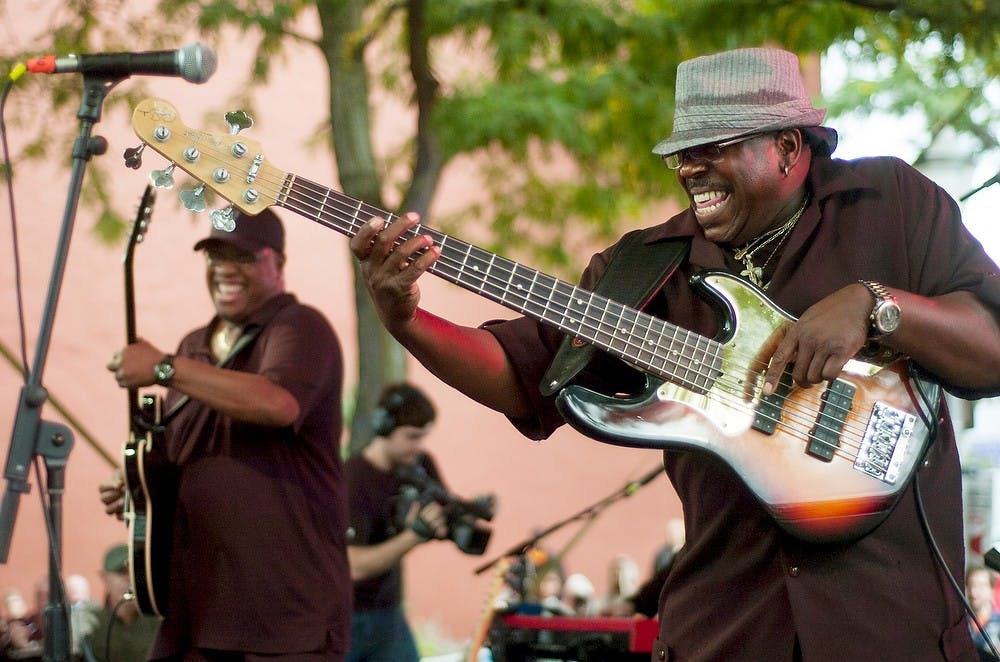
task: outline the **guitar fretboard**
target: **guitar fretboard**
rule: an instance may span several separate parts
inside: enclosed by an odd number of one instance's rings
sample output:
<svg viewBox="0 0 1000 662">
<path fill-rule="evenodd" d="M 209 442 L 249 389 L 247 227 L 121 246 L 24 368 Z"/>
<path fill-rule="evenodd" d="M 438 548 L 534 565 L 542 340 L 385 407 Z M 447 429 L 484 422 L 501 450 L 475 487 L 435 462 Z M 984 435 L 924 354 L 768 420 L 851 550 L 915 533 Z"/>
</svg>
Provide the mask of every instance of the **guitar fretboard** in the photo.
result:
<svg viewBox="0 0 1000 662">
<path fill-rule="evenodd" d="M 399 243 L 421 234 L 430 235 L 441 251 L 441 258 L 428 270 L 433 274 L 511 309 L 594 345 L 644 371 L 699 393 L 707 393 L 721 373 L 722 345 L 715 341 L 545 274 L 425 226 L 418 225 L 401 235 Z M 316 183 L 289 173 L 278 197 L 279 205 L 351 237 L 372 217 L 383 217 L 391 224 L 397 216 Z"/>
</svg>

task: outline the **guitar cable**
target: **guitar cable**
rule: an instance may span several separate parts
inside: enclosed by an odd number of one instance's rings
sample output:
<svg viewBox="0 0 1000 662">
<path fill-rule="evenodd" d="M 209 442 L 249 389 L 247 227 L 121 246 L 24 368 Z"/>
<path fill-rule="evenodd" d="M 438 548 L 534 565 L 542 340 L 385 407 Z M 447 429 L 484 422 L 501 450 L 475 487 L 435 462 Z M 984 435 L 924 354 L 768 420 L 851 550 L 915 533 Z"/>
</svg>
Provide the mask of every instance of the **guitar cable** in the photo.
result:
<svg viewBox="0 0 1000 662">
<path fill-rule="evenodd" d="M 992 639 L 978 619 L 974 610 L 966 595 L 965 591 L 958 583 L 946 562 L 933 534 L 925 511 L 920 484 L 920 470 L 914 474 L 914 492 L 915 504 L 920 522 L 930 549 L 939 567 L 947 578 L 952 588 L 990 649 L 990 653 L 994 659 L 1000 661 L 1000 655 Z M 939 417 L 935 416 L 928 416 L 926 412 L 934 412 L 938 409 L 933 405 L 919 380 L 914 380 L 915 389 L 926 410 L 921 407 L 916 407 L 928 430 L 931 445 L 937 438 Z"/>
</svg>

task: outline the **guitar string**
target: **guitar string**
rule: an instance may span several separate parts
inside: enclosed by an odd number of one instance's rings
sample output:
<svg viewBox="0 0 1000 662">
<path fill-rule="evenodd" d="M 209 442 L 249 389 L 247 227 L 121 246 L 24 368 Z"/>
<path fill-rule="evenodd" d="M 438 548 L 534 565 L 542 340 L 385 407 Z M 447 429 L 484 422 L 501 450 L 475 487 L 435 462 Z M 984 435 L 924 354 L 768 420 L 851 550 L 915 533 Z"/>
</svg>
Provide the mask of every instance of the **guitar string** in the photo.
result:
<svg viewBox="0 0 1000 662">
<path fill-rule="evenodd" d="M 324 207 L 330 203 L 330 193 L 336 193 L 327 189 L 323 202 L 319 208 L 315 207 L 316 200 L 310 198 L 310 193 L 324 193 L 324 187 L 309 181 L 303 179 L 300 186 L 296 187 L 299 178 L 295 178 L 295 181 L 287 182 L 282 185 L 281 189 L 286 189 L 284 195 L 287 202 L 283 204 L 279 198 L 283 194 L 279 192 L 274 194 L 275 202 L 287 206 L 291 209 L 295 210 L 290 203 L 293 200 L 292 195 L 298 195 L 299 202 L 307 204 L 307 208 L 299 212 L 308 217 L 311 216 L 319 217 L 315 220 L 326 221 L 322 218 Z M 347 216 L 351 232 L 355 233 L 363 222 L 358 218 L 358 214 L 365 205 L 365 203 L 358 201 L 357 209 L 350 207 L 351 211 L 344 211 L 342 202 L 335 197 L 332 202 L 339 207 L 341 207 L 340 211 Z M 737 391 L 732 387 L 728 387 L 734 392 L 729 394 L 732 403 L 731 407 L 743 410 L 749 415 L 753 410 L 742 401 L 732 395 Z M 842 455 L 849 460 L 853 460 L 857 457 L 845 452 L 841 445 L 834 445 L 823 440 L 814 438 L 814 442 L 833 447 L 835 453 Z M 796 434 L 801 435 L 805 438 L 808 438 L 808 434 L 803 431 L 797 431 L 788 423 L 780 420 L 772 421 L 777 425 L 788 429 Z M 665 376 L 674 379 L 671 381 L 688 381 L 693 389 L 697 390 L 698 386 L 684 376 L 668 372 Z M 814 415 L 812 411 L 806 411 L 806 416 L 802 418 L 802 422 L 806 428 L 814 422 Z M 389 216 L 390 223 L 394 216 L 370 206 L 370 208 L 374 213 L 371 215 L 381 214 L 385 214 Z M 457 270 L 458 273 L 464 273 L 467 266 L 467 263 L 459 263 Z M 410 231 L 411 234 L 402 236 L 401 240 L 405 240 L 410 236 L 414 236 L 420 231 L 416 229 Z M 827 430 L 839 437 L 841 436 L 842 430 L 831 429 Z M 491 268 L 484 275 L 484 284 L 485 282 L 485 277 L 495 277 Z M 725 386 L 725 381 L 717 377 L 714 381 L 718 382 L 720 386 Z M 319 191 L 304 191 L 308 186 L 317 187 Z M 790 414 L 794 413 L 791 407 L 785 407 L 784 411 Z M 708 341 L 707 339 L 703 339 L 709 347 L 712 344 L 719 344 L 712 341 Z M 528 295 L 525 297 L 525 301 L 529 301 L 532 293 L 529 289 Z M 443 244 L 449 238 L 442 235 L 442 239 L 439 243 Z M 450 259 L 446 254 L 442 262 L 447 263 Z M 696 343 L 694 349 L 697 351 L 701 350 Z M 597 321 L 595 328 L 599 328 L 601 322 Z M 725 373 L 721 373 L 720 376 L 722 378 L 726 377 Z M 257 179 L 258 183 L 262 178 L 259 174 Z M 336 210 L 331 204 L 331 212 Z M 426 229 L 423 231 L 428 231 L 433 233 L 437 232 Z M 787 405 L 790 401 L 786 398 L 784 398 Z M 697 372 L 697 370 L 685 369 L 690 371 Z M 857 448 L 861 447 L 857 444 L 853 444 Z M 474 247 L 468 246 L 469 251 Z M 313 214 L 309 214 L 308 211 L 313 211 Z M 502 262 L 508 260 L 501 258 Z M 502 282 L 509 283 L 509 281 L 501 281 Z M 608 334 L 613 337 L 615 334 Z M 572 331 L 572 329 L 567 329 L 567 331 Z M 717 398 L 721 401 L 723 398 Z M 588 291 L 588 295 L 592 296 Z M 649 328 L 647 325 L 647 333 Z M 515 264 L 515 271 L 517 265 Z M 651 368 L 655 366 L 650 365 Z"/>
<path fill-rule="evenodd" d="M 352 211 L 346 212 L 341 208 L 341 213 L 346 215 L 349 220 L 350 230 L 355 233 L 363 223 L 358 217 L 358 213 L 363 207 L 368 206 L 373 213 L 370 215 L 387 215 L 389 222 L 396 216 L 369 206 L 358 200 L 357 210 L 351 207 Z M 276 202 L 296 211 L 292 206 L 281 202 L 280 198 L 283 194 L 288 201 L 293 200 L 290 196 L 296 193 L 295 186 L 299 179 L 293 175 L 296 179 L 290 182 L 286 179 L 282 184 L 280 188 L 276 188 L 273 194 L 273 198 Z M 305 210 L 299 210 L 302 214 L 308 217 L 313 216 L 322 223 L 327 222 L 322 218 L 323 210 L 330 200 L 330 193 L 334 193 L 336 197 L 336 192 L 326 189 L 326 194 L 322 203 L 318 208 L 311 204 Z M 724 389 L 721 394 L 728 395 L 732 401 L 731 407 L 737 409 L 741 409 L 749 415 L 754 410 L 745 403 L 745 402 L 734 395 L 738 392 L 744 392 L 743 388 L 739 389 L 728 387 L 733 392 L 726 394 Z M 780 420 L 773 421 L 777 426 L 786 428 L 795 434 L 801 435 L 808 439 L 808 433 L 796 430 L 789 424 Z M 834 446 L 822 440 L 814 439 L 818 443 L 833 446 L 835 453 L 843 456 L 850 460 L 855 459 L 855 456 L 844 452 L 840 446 Z M 697 384 L 692 383 L 689 379 L 685 379 L 685 376 L 672 373 L 665 374 L 668 378 L 674 378 L 670 381 L 688 381 L 694 391 L 698 389 Z M 802 422 L 807 427 L 813 423 L 814 419 L 814 414 L 810 411 L 806 411 L 807 417 L 804 417 Z M 317 193 L 324 193 L 325 187 L 303 179 L 302 182 L 306 185 L 318 188 Z M 299 197 L 304 198 L 306 203 L 315 202 L 315 200 L 310 200 L 309 195 L 305 195 L 301 192 L 306 186 L 299 186 Z M 420 231 L 419 227 L 409 231 L 411 233 L 401 237 L 401 241 L 415 235 Z M 257 176 L 255 182 L 258 183 L 265 179 L 263 175 L 268 171 L 265 167 Z M 727 377 L 724 372 L 720 376 L 713 380 L 723 386 L 725 386 L 723 379 Z M 456 268 L 458 273 L 464 273 L 467 265 L 464 263 L 459 263 L 459 266 Z M 579 292 L 585 293 L 588 297 L 592 299 L 597 296 L 585 291 L 579 289 Z M 831 429 L 828 431 L 839 437 L 842 431 Z M 335 204 L 342 207 L 342 203 L 335 197 L 333 201 Z M 784 407 L 784 411 L 788 413 L 793 413 L 791 407 Z M 715 341 L 706 340 L 708 347 L 713 344 L 718 345 Z M 488 277 L 495 277 L 491 269 L 485 275 Z M 442 234 L 442 238 L 441 245 L 449 238 Z M 532 293 L 529 289 L 528 295 L 525 297 L 525 301 L 529 300 Z M 595 328 L 600 328 L 601 322 L 597 320 Z M 693 347 L 695 351 L 701 351 L 697 344 Z M 436 232 L 425 228 L 424 231 L 436 234 Z M 223 163 L 223 160 L 215 157 L 218 163 Z M 690 372 L 697 372 L 697 370 L 686 368 Z M 786 398 L 783 398 L 787 405 L 790 401 Z M 468 244 L 469 250 L 476 248 Z M 504 258 L 501 258 L 502 262 L 510 262 Z M 683 342 L 681 343 L 690 347 L 689 343 Z M 277 182 L 272 182 L 272 185 L 277 186 Z M 757 362 L 763 367 L 763 362 Z M 313 214 L 309 214 L 308 211 L 313 211 Z M 860 445 L 855 445 L 856 448 L 860 448 Z M 514 263 L 515 270 L 518 265 Z M 336 210 L 331 207 L 331 212 Z M 568 331 L 572 331 L 572 329 L 565 329 Z M 667 356 L 664 361 L 669 360 Z M 615 334 L 608 334 L 613 337 Z M 656 367 L 650 364 L 651 368 Z M 573 291 L 578 291 L 575 287 Z M 705 394 L 707 397 L 711 394 Z M 723 398 L 717 398 L 721 401 Z M 207 153 L 211 153 L 210 149 Z M 285 193 L 281 193 L 284 189 Z M 647 325 L 647 333 L 649 328 Z M 739 386 L 738 382 L 735 386 Z M 589 311 L 590 306 L 587 307 Z M 845 428 L 847 427 L 845 421 Z M 449 260 L 443 260 L 446 262 Z M 697 338 L 703 338 L 699 336 Z M 797 405 L 797 403 L 791 403 Z M 286 191 L 286 186 L 288 187 Z"/>
<path fill-rule="evenodd" d="M 731 404 L 742 409 L 749 414 L 753 410 L 735 395 L 738 392 L 743 392 L 744 388 L 738 388 L 741 384 L 737 383 L 726 386 L 729 382 L 728 376 L 724 372 L 718 377 L 713 380 L 721 386 L 723 390 L 723 394 L 727 396 Z M 803 409 L 793 400 L 784 397 L 783 399 L 790 405 L 796 406 L 785 406 L 785 413 L 790 414 L 796 414 L 795 408 L 798 407 L 800 415 L 799 421 L 805 429 L 814 422 L 816 410 L 807 410 Z M 681 386 L 685 386 L 684 382 L 688 382 L 688 386 L 693 390 L 702 390 L 699 385 L 685 375 L 678 374 L 677 372 L 664 372 L 661 368 L 661 373 L 671 381 L 675 383 L 681 382 Z M 456 272 L 461 273 L 467 270 L 468 265 L 460 262 L 456 263 L 449 255 L 446 250 L 438 264 L 445 266 L 451 261 L 452 267 Z M 495 277 L 495 269 L 491 269 L 483 274 L 484 283 L 488 278 L 493 277 L 499 283 L 507 285 L 510 281 Z M 706 339 L 702 338 L 694 345 L 683 343 L 689 347 L 694 347 L 700 349 L 699 345 L 704 342 L 708 348 L 713 344 L 717 345 L 716 356 L 721 346 L 716 343 L 712 343 Z M 599 328 L 602 323 L 606 324 L 606 322 L 585 314 L 584 316 L 585 320 L 596 320 L 591 323 L 591 329 Z M 823 425 L 819 426 L 839 436 L 843 433 L 839 430 Z M 294 200 L 290 197 L 284 205 L 293 210 L 295 210 Z M 531 296 L 536 296 L 534 292 L 529 290 L 527 295 L 525 295 L 524 300 L 529 302 Z M 821 445 L 833 446 L 835 449 L 839 448 L 822 440 L 814 440 Z M 788 425 L 787 421 L 783 423 L 779 420 L 774 422 L 790 429 L 795 429 Z M 839 409 L 836 404 L 829 404 L 827 411 Z M 626 344 L 632 347 L 639 347 L 641 346 L 626 340 Z M 539 307 L 544 306 L 548 299 L 539 301 Z M 846 455 L 847 458 L 852 460 L 856 459 L 856 455 Z M 650 368 L 655 370 L 657 366 L 647 362 Z M 608 331 L 605 335 L 613 337 L 615 334 Z M 414 234 L 403 236 L 404 240 L 410 236 L 414 236 L 417 232 L 412 233 Z M 501 300 L 509 302 L 509 297 L 504 296 Z M 805 431 L 795 431 L 799 434 L 805 436 Z M 526 308 L 531 308 L 531 306 L 524 303 L 520 302 Z M 644 327 L 648 333 L 650 329 L 650 325 Z M 842 413 L 850 411 L 840 407 Z M 856 449 L 860 448 L 860 444 L 853 444 Z M 663 357 L 654 352 L 650 352 L 655 356 Z M 850 431 L 850 427 L 845 423 L 845 428 Z M 300 205 L 302 195 L 298 195 Z M 353 212 L 347 212 L 349 216 L 353 216 Z M 693 368 L 690 370 L 697 373 L 697 369 Z M 575 329 L 563 329 L 571 332 Z M 844 444 L 846 448 L 852 444 Z M 686 334 L 690 332 L 680 330 Z M 615 331 L 620 331 L 620 328 L 616 328 Z M 594 308 L 600 309 L 601 305 Z M 680 370 L 688 370 L 681 367 Z M 460 265 L 455 268 L 454 264 Z M 671 360 L 666 357 L 665 361 Z M 703 394 L 709 396 L 712 394 Z M 588 310 L 592 307 L 588 306 Z M 631 356 L 635 356 L 634 352 Z M 327 204 L 328 208 L 331 205 Z"/>
<path fill-rule="evenodd" d="M 286 201 L 282 203 L 285 207 L 286 206 L 294 211 L 295 210 L 295 203 L 308 205 L 308 208 L 303 215 L 309 216 L 309 211 L 314 211 L 313 215 L 318 215 L 322 216 L 322 209 L 318 214 L 314 213 L 316 208 L 314 202 L 315 199 L 310 197 L 308 193 L 303 193 L 303 185 L 313 186 L 322 189 L 326 187 L 310 182 L 301 178 L 297 178 L 297 181 L 290 184 L 288 192 L 286 195 Z M 349 208 L 338 200 L 330 201 L 328 199 L 323 202 L 324 207 L 321 209 L 329 208 L 333 210 L 334 205 L 339 206 L 342 214 L 348 218 L 348 224 L 352 226 L 350 229 L 353 233 L 363 223 L 358 218 L 357 209 L 353 208 L 357 205 L 353 205 Z M 445 251 L 440 263 L 446 263 L 450 261 L 454 263 L 447 251 Z M 453 267 L 458 272 L 467 271 L 468 265 L 460 262 L 458 267 Z M 411 234 L 406 235 L 401 239 L 404 240 L 415 235 L 421 231 L 419 229 L 415 231 L 411 231 Z M 807 423 L 811 424 L 814 419 L 814 414 L 810 411 L 808 415 Z M 707 345 L 713 344 L 712 342 L 697 335 Z M 485 274 L 486 277 L 492 276 L 494 270 L 490 269 Z M 424 231 L 432 234 L 436 234 L 436 231 L 430 230 L 425 228 Z M 678 380 L 676 375 L 668 375 L 668 377 L 674 377 L 674 381 L 683 381 L 683 379 Z M 505 281 L 502 279 L 496 279 L 502 283 L 509 283 L 509 281 Z M 837 405 L 830 405 L 829 409 L 836 409 Z M 835 433 L 839 432 L 837 430 L 831 428 L 828 430 Z M 535 293 L 530 290 L 529 289 L 528 294 L 529 297 Z M 379 210 L 371 209 L 375 212 L 380 213 L 386 213 Z M 787 407 L 786 411 L 792 411 L 792 407 Z M 817 440 L 818 443 L 825 444 L 822 440 Z M 749 411 L 745 406 L 741 404 L 745 410 Z M 319 193 L 324 192 L 321 190 L 315 192 Z M 688 334 L 689 332 L 681 330 L 684 333 Z M 696 383 L 691 385 L 696 388 Z M 729 387 L 734 392 L 736 389 Z M 721 382 L 725 387 L 725 381 Z M 500 260 L 506 261 L 505 257 Z M 392 218 L 388 219 L 391 223 Z M 599 321 L 594 324 L 600 324 Z M 853 459 L 854 455 L 849 457 Z M 330 194 L 328 190 L 326 194 Z M 343 194 L 335 194 L 339 196 Z M 445 241 L 449 238 L 445 237 Z M 587 295 L 591 295 L 588 291 Z M 614 335 L 609 333 L 606 335 Z M 693 336 L 697 334 L 689 334 Z M 650 319 L 655 319 L 650 316 Z M 568 285 L 567 285 L 567 287 L 573 287 Z M 647 332 L 649 329 L 647 325 Z M 843 411 L 850 411 L 848 410 L 842 410 Z M 719 343 L 713 343 L 717 345 Z"/>
<path fill-rule="evenodd" d="M 267 181 L 268 167 L 263 167 L 257 174 L 254 180 L 254 184 L 267 183 L 274 187 L 270 194 L 273 200 L 277 203 L 325 225 L 330 225 L 329 221 L 323 217 L 324 212 L 328 207 L 332 213 L 338 210 L 345 216 L 341 221 L 347 220 L 351 233 L 355 233 L 367 220 L 362 221 L 357 214 L 367 207 L 370 212 L 369 218 L 376 215 L 385 217 L 390 224 L 397 216 L 366 204 L 362 201 L 351 201 L 359 203 L 348 208 L 337 198 L 341 194 L 308 180 L 291 175 L 291 180 L 284 176 L 280 184 L 276 181 Z M 716 395 L 724 396 L 730 400 L 729 407 L 746 412 L 749 416 L 755 410 L 738 395 L 746 392 L 745 387 L 738 379 L 726 388 L 725 383 L 733 378 L 722 372 L 716 377 L 699 373 L 697 369 L 684 368 L 689 372 L 694 372 L 703 378 L 708 379 L 720 385 L 720 392 Z M 815 421 L 815 412 L 803 408 L 801 412 L 795 412 L 791 406 L 783 406 L 782 412 L 792 414 L 803 414 L 799 423 L 803 426 L 801 430 L 796 429 L 788 422 L 781 420 L 772 421 L 780 428 L 787 429 L 792 436 L 800 436 L 807 440 L 811 439 L 807 430 Z M 400 241 L 403 241 L 422 232 L 441 236 L 439 245 L 443 246 L 446 241 L 451 238 L 431 229 L 417 226 L 401 236 Z M 849 416 L 849 409 L 841 409 L 841 417 L 845 422 L 842 429 L 827 428 L 829 432 L 840 438 L 845 431 L 849 431 L 855 426 L 848 424 L 853 417 Z M 447 252 L 443 252 L 440 262 L 451 262 L 451 264 L 442 264 L 442 269 L 448 265 L 459 274 L 466 273 L 467 264 L 451 260 L 450 256 L 446 259 Z M 688 388 L 695 391 L 704 390 L 683 375 L 667 373 L 668 381 L 680 382 L 683 388 L 685 381 L 689 384 Z M 835 455 L 854 461 L 857 456 L 846 452 L 840 444 L 836 446 L 822 440 L 813 438 L 813 442 L 833 446 Z M 608 301 L 602 297 L 569 285 L 574 292 L 592 301 Z M 222 158 L 212 153 L 215 149 L 211 148 L 201 153 L 214 159 L 217 163 L 231 165 L 229 157 Z M 589 313 L 584 315 L 584 319 L 594 325 L 593 329 L 597 329 L 608 324 L 596 318 L 590 318 Z M 493 278 L 499 282 L 509 285 L 509 281 L 496 278 L 492 266 L 483 276 L 483 286 L 487 285 L 484 278 Z M 757 367 L 756 371 L 745 365 L 748 373 L 762 372 L 766 364 L 758 360 L 753 360 Z M 796 409 L 801 409 L 801 405 L 785 396 L 780 396 L 779 400 L 784 400 L 785 405 L 794 405 Z M 515 273 L 518 265 L 532 272 L 536 271 L 518 264 L 503 258 L 499 259 L 504 263 L 511 263 L 515 269 L 510 270 L 511 275 Z M 297 209 L 289 203 L 293 201 L 292 194 L 298 195 L 299 203 L 307 205 L 301 209 Z M 681 341 L 682 346 L 690 348 L 695 352 L 701 352 L 702 350 L 697 343 L 693 346 L 685 341 Z M 700 340 L 707 340 L 707 347 L 717 346 L 721 349 L 721 343 L 695 335 Z M 547 308 L 548 300 L 537 300 L 536 305 L 540 305 L 542 309 Z M 529 289 L 526 295 L 522 295 L 525 301 L 529 302 L 533 292 Z M 322 201 L 316 198 L 309 198 L 314 193 L 325 194 Z M 856 443 L 852 440 L 848 446 L 860 450 L 860 442 Z M 537 272 L 535 276 L 540 275 L 558 284 L 562 282 Z M 861 438 L 864 433 L 855 428 L 851 433 Z M 654 320 L 657 319 L 644 313 L 638 313 L 642 317 L 648 317 Z M 304 191 L 309 187 L 316 187 L 318 191 Z M 469 250 L 483 250 L 467 244 Z M 827 410 L 838 407 L 827 403 Z M 724 397 L 716 398 L 725 405 Z M 665 363 L 671 359 L 668 357 L 662 357 Z M 499 303 L 507 302 L 505 298 L 500 298 Z M 711 393 L 702 393 L 706 397 L 711 397 Z M 655 369 L 654 364 L 648 364 L 651 369 Z M 524 307 L 527 311 L 530 307 L 525 303 Z M 240 175 L 249 175 L 248 170 Z M 647 334 L 650 329 L 649 325 L 646 326 Z M 563 329 L 571 333 L 573 329 Z M 617 334 L 611 333 L 606 335 L 614 336 Z M 626 345 L 630 345 L 630 341 L 626 341 Z M 494 259 L 498 257 L 490 254 Z M 331 192 L 335 197 L 330 197 Z M 589 304 L 586 310 L 590 310 Z M 615 331 L 621 331 L 617 327 Z M 718 349 L 715 356 L 718 357 Z M 662 358 L 658 354 L 656 358 Z M 281 201 L 283 197 L 286 202 Z M 632 342 L 631 346 L 635 346 Z"/>
</svg>

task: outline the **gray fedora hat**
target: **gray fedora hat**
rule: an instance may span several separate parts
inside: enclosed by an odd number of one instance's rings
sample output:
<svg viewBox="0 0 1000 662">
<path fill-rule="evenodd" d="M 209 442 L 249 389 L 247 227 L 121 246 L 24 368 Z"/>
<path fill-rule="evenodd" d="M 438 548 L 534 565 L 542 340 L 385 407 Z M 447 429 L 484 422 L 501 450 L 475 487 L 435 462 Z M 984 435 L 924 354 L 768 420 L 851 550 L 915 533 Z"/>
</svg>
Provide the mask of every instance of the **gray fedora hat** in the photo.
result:
<svg viewBox="0 0 1000 662">
<path fill-rule="evenodd" d="M 691 147 L 723 141 L 750 134 L 788 128 L 817 127 L 809 135 L 819 144 L 825 143 L 829 155 L 837 144 L 837 135 L 833 129 L 819 126 L 826 114 L 825 109 L 814 108 L 805 88 L 796 54 L 775 48 L 743 48 L 695 58 L 680 63 L 677 70 L 674 121 L 671 135 L 657 144 L 652 151 L 660 155 L 670 155 Z"/>
</svg>

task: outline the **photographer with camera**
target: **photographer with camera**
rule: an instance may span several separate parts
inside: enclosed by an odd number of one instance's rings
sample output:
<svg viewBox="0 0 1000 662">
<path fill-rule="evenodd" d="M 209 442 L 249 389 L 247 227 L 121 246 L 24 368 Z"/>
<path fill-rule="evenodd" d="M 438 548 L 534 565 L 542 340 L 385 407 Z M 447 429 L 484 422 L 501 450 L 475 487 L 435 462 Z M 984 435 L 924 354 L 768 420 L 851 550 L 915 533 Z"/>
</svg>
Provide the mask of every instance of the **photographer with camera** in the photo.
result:
<svg viewBox="0 0 1000 662">
<path fill-rule="evenodd" d="M 443 485 L 435 463 L 421 448 L 435 419 L 435 408 L 423 392 L 408 384 L 396 384 L 385 389 L 374 412 L 374 438 L 366 447 L 346 461 L 345 468 L 349 496 L 350 526 L 348 533 L 348 555 L 354 587 L 354 606 L 348 662 L 416 662 L 419 658 L 415 643 L 401 606 L 402 558 L 419 545 L 431 539 L 450 539 L 465 553 L 482 553 L 490 532 L 476 524 L 476 519 L 491 519 L 492 501 L 466 502 L 451 495 Z"/>
</svg>

